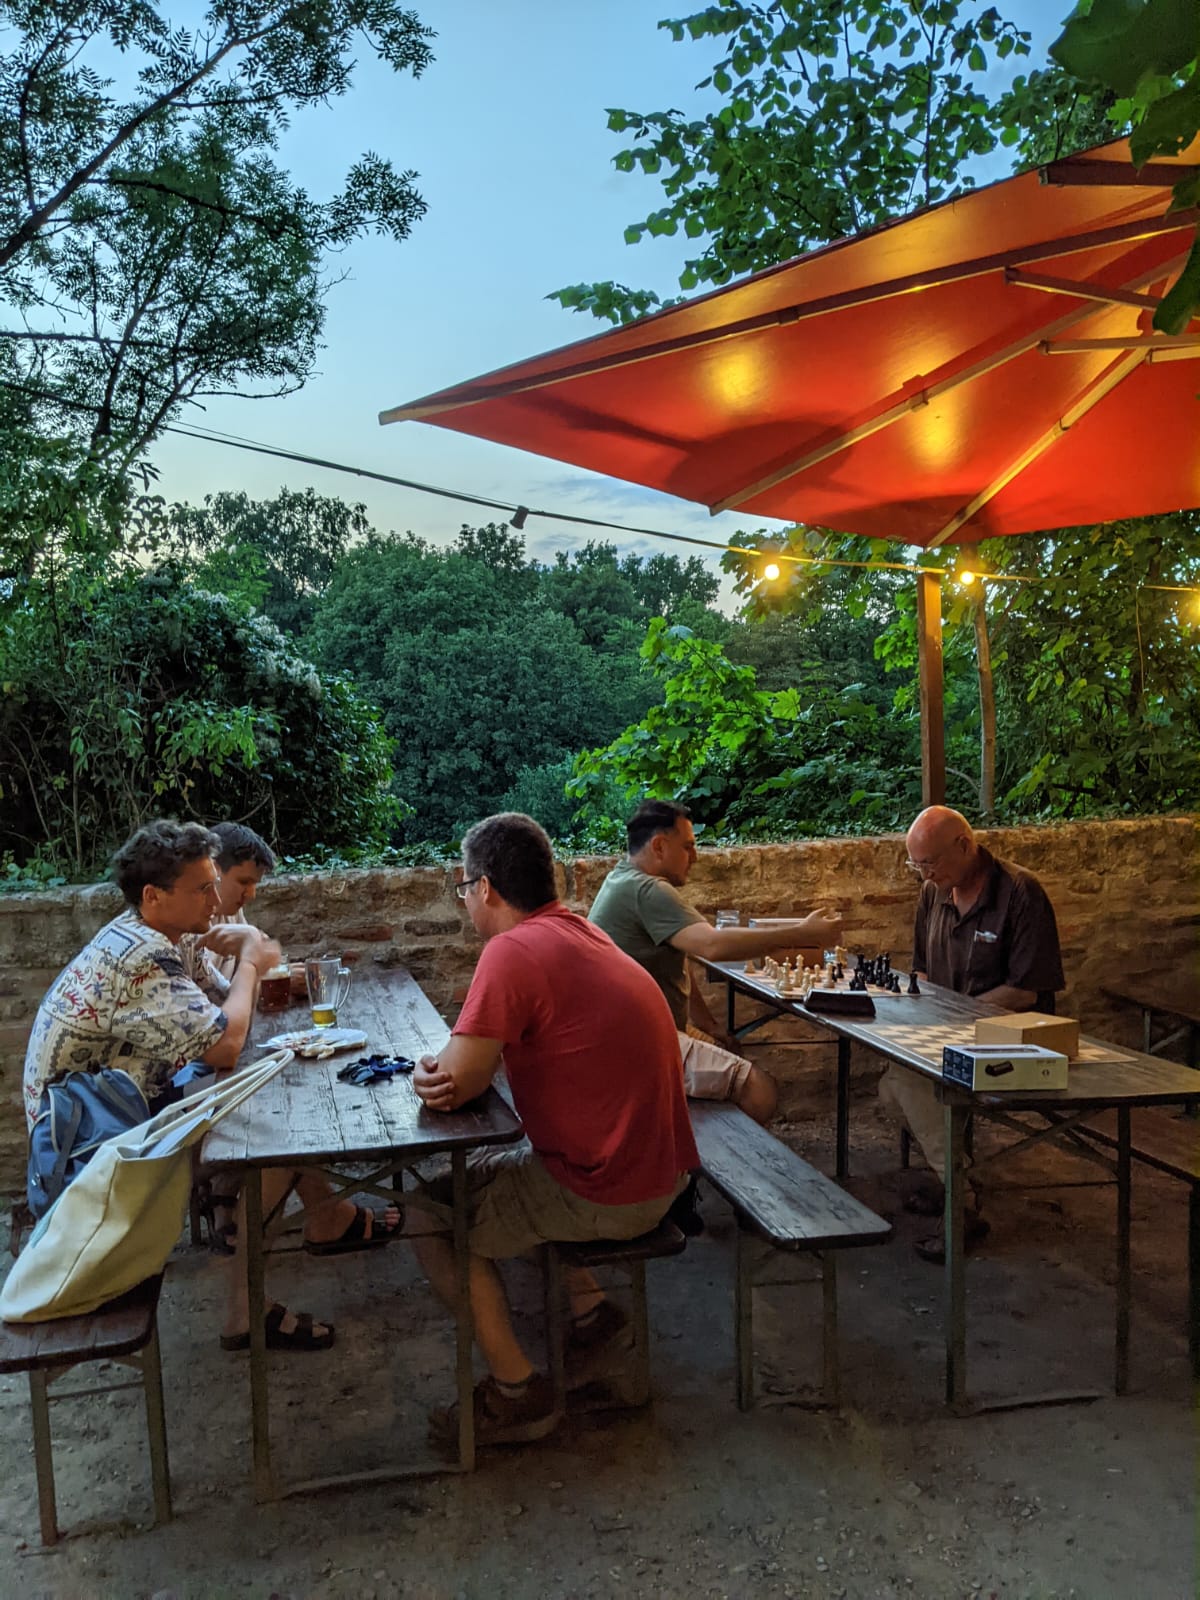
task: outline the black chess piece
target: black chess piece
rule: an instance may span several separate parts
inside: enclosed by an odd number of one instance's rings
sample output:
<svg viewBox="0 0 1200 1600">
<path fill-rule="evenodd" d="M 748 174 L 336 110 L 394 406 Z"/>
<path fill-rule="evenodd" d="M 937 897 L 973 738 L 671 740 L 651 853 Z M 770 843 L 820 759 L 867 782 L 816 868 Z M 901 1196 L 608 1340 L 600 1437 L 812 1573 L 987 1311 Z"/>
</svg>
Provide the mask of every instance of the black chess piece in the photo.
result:
<svg viewBox="0 0 1200 1600">
<path fill-rule="evenodd" d="M 901 989 L 899 975 L 895 970 L 890 973 L 890 988 L 892 993 L 897 995 L 901 993 Z"/>
<path fill-rule="evenodd" d="M 918 981 L 916 969 L 914 967 L 910 973 L 909 982 L 907 992 L 908 996 L 920 996 L 921 992 Z"/>
</svg>

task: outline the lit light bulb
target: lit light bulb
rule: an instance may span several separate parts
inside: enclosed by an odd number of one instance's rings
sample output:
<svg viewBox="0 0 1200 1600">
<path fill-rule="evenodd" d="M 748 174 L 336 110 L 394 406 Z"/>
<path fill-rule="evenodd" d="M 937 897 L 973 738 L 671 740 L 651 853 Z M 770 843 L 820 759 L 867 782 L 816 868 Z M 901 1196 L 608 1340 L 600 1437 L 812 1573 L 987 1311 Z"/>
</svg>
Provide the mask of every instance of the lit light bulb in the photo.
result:
<svg viewBox="0 0 1200 1600">
<path fill-rule="evenodd" d="M 763 577 L 769 581 L 773 581 L 779 578 L 781 570 L 777 562 L 767 562 L 763 569 Z"/>
<path fill-rule="evenodd" d="M 958 581 L 965 586 L 969 586 L 975 583 L 977 574 L 969 569 L 965 569 L 957 574 Z"/>
</svg>

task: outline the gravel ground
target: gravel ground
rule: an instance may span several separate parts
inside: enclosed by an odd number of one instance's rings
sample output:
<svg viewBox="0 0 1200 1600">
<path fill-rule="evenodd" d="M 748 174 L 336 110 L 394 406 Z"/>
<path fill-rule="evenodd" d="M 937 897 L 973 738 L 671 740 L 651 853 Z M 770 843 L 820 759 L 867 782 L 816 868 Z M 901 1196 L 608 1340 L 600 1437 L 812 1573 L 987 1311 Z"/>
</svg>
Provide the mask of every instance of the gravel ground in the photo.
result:
<svg viewBox="0 0 1200 1600">
<path fill-rule="evenodd" d="M 680 1259 L 650 1266 L 655 1403 L 642 1413 L 579 1415 L 541 1445 L 483 1454 L 476 1475 L 391 1483 L 255 1508 L 249 1489 L 246 1358 L 221 1354 L 216 1338 L 225 1264 L 203 1251 L 180 1251 L 169 1272 L 161 1313 L 176 1521 L 150 1529 L 144 1425 L 136 1392 L 54 1408 L 60 1519 L 70 1536 L 49 1553 L 39 1547 L 25 1379 L 0 1378 L 0 1438 L 6 1470 L 0 1483 L 0 1597 L 206 1599 L 215 1595 L 343 1600 L 490 1600 L 494 1597 L 801 1597 L 805 1600 L 1043 1600 L 1068 1596 L 1182 1600 L 1196 1593 L 1193 1412 L 1184 1333 L 1186 1194 L 1182 1186 L 1137 1168 L 1134 1191 L 1135 1328 L 1132 1393 L 1112 1398 L 1113 1188 L 1072 1186 L 1097 1174 L 1066 1153 L 1033 1151 L 1000 1168 L 988 1203 L 994 1229 L 968 1275 L 972 1392 L 1034 1394 L 1082 1386 L 1104 1391 L 1096 1402 L 951 1419 L 941 1407 L 941 1271 L 915 1258 L 910 1242 L 929 1226 L 900 1205 L 913 1176 L 897 1172 L 895 1136 L 868 1097 L 855 1106 L 853 1188 L 896 1223 L 890 1243 L 845 1258 L 840 1295 L 844 1408 L 837 1414 L 794 1403 L 795 1388 L 820 1381 L 820 1286 L 762 1292 L 756 1332 L 762 1403 L 743 1416 L 733 1402 L 732 1216 L 711 1193 L 703 1201 L 709 1229 Z M 289 1474 L 378 1465 L 424 1453 L 424 1412 L 450 1392 L 450 1331 L 401 1246 L 384 1253 L 325 1262 L 286 1258 L 271 1272 L 274 1292 L 338 1323 L 339 1345 L 327 1355 L 271 1357 L 276 1459 Z M 822 1086 L 810 1103 L 791 1093 L 782 1134 L 826 1171 L 833 1167 L 830 1109 Z M 514 1300 L 532 1346 L 540 1339 L 538 1275 L 524 1262 L 511 1273 Z"/>
</svg>

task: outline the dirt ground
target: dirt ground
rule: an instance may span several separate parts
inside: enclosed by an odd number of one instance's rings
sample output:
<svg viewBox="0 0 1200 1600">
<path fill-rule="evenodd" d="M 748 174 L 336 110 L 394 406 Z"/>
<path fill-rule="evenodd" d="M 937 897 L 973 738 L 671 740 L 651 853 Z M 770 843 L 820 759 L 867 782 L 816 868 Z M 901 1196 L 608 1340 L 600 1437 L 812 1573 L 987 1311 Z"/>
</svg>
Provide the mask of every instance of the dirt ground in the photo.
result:
<svg viewBox="0 0 1200 1600">
<path fill-rule="evenodd" d="M 820 1286 L 766 1290 L 758 1296 L 757 1345 L 762 1404 L 743 1416 L 733 1400 L 732 1216 L 711 1192 L 703 1200 L 709 1230 L 678 1259 L 650 1266 L 655 1403 L 643 1413 L 573 1418 L 541 1445 L 483 1454 L 476 1474 L 379 1485 L 256 1508 L 250 1495 L 246 1358 L 221 1353 L 216 1336 L 225 1264 L 205 1251 L 180 1250 L 169 1271 L 161 1316 L 176 1521 L 151 1528 L 144 1425 L 137 1391 L 53 1408 L 60 1519 L 70 1536 L 49 1553 L 40 1550 L 25 1378 L 0 1378 L 0 1597 L 291 1600 L 490 1600 L 494 1597 L 795 1597 L 799 1600 L 1039 1600 L 1105 1597 L 1181 1600 L 1196 1594 L 1194 1416 L 1185 1337 L 1185 1187 L 1136 1167 L 1134 1189 L 1135 1312 L 1132 1392 L 1112 1397 L 1114 1188 L 1083 1186 L 1101 1174 L 1069 1154 L 1029 1152 L 994 1170 L 988 1201 L 994 1230 L 969 1269 L 969 1381 L 974 1395 L 1099 1388 L 1096 1402 L 951 1418 L 941 1406 L 941 1270 L 917 1259 L 910 1243 L 930 1225 L 901 1208 L 913 1175 L 899 1172 L 895 1134 L 869 1095 L 856 1099 L 852 1143 L 855 1191 L 896 1223 L 888 1245 L 851 1253 L 842 1261 L 840 1341 L 844 1402 L 840 1415 L 789 1404 L 785 1390 L 820 1379 Z M 338 1323 L 338 1346 L 326 1355 L 272 1355 L 273 1432 L 279 1465 L 289 1474 L 379 1465 L 425 1453 L 424 1412 L 450 1395 L 450 1328 L 402 1248 L 326 1262 L 287 1257 L 271 1268 L 274 1293 Z M 778 1130 L 825 1171 L 832 1170 L 832 1114 L 825 1074 L 812 1101 L 790 1095 L 791 1121 Z M 510 1274 L 514 1300 L 532 1348 L 541 1339 L 537 1272 L 522 1262 Z"/>
</svg>

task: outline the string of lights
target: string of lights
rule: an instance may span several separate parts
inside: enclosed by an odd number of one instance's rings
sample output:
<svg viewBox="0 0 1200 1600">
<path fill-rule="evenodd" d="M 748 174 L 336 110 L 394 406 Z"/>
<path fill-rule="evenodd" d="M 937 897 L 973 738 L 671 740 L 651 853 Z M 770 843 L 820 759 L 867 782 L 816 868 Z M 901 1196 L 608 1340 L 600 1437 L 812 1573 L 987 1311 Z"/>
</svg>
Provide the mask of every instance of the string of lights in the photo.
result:
<svg viewBox="0 0 1200 1600">
<path fill-rule="evenodd" d="M 891 571 L 947 577 L 967 587 L 992 583 L 1055 584 L 1065 581 L 1053 575 L 993 572 L 964 565 L 953 567 L 873 558 L 865 560 L 798 553 L 779 548 L 743 545 L 545 508 L 529 506 L 395 475 L 266 443 L 216 429 L 179 423 L 165 425 L 163 432 L 382 483 L 502 513 L 513 529 L 522 530 L 530 517 L 671 542 L 763 561 L 760 578 L 769 584 L 780 579 L 784 566 Z M 98 408 L 86 402 L 65 400 L 61 395 L 0 379 L 0 387 L 72 409 L 94 411 Z M 1136 589 L 1200 595 L 1200 584 L 1137 583 Z"/>
</svg>

